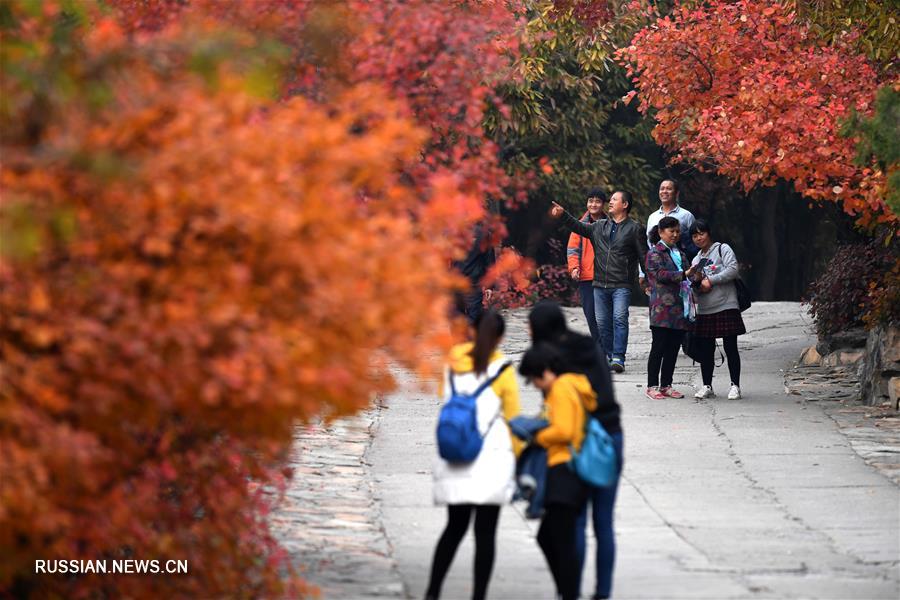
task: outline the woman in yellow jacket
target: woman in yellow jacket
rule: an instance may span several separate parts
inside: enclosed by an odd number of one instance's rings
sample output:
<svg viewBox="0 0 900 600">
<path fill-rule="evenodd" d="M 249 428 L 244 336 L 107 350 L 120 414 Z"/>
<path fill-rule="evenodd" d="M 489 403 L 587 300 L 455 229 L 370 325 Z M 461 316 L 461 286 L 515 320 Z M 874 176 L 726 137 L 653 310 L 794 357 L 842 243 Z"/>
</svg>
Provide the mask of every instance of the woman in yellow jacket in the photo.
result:
<svg viewBox="0 0 900 600">
<path fill-rule="evenodd" d="M 564 600 L 577 599 L 580 575 L 576 547 L 576 524 L 578 515 L 587 497 L 588 488 L 567 464 L 572 459 L 572 449 L 580 449 L 584 436 L 587 413 L 596 409 L 596 396 L 586 375 L 564 372 L 562 358 L 557 349 L 550 344 L 539 343 L 527 351 L 523 357 L 519 372 L 543 392 L 548 426 L 537 434 L 535 441 L 547 449 L 548 463 L 545 497 L 545 508 L 537 539 L 553 576 L 558 594 Z"/>
<path fill-rule="evenodd" d="M 442 386 L 441 395 L 446 401 L 450 394 L 450 377 L 457 392 L 471 393 L 483 383 L 493 378 L 493 383 L 476 398 L 476 417 L 479 431 L 483 436 L 483 445 L 475 460 L 466 464 L 450 463 L 437 456 L 433 471 L 435 504 L 448 505 L 448 522 L 435 550 L 426 596 L 427 599 L 437 599 L 453 558 L 474 514 L 475 552 L 473 599 L 478 600 L 485 598 L 494 560 L 496 530 L 501 506 L 511 501 L 514 490 L 515 457 L 521 445 L 521 441 L 513 438 L 507 425 L 508 420 L 518 416 L 520 410 L 518 386 L 514 372 L 498 349 L 505 327 L 503 318 L 495 310 L 488 310 L 475 320 L 475 341 L 455 346 L 451 351 L 448 366 Z"/>
</svg>

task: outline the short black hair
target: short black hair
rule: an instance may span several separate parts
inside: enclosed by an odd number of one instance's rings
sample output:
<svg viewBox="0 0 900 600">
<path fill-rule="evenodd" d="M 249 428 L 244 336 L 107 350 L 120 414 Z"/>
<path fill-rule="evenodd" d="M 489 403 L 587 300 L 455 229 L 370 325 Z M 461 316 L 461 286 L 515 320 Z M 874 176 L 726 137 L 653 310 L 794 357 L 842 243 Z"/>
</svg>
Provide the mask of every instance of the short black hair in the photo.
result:
<svg viewBox="0 0 900 600">
<path fill-rule="evenodd" d="M 672 183 L 677 198 L 677 196 L 680 190 L 680 186 L 678 182 L 674 179 L 673 178 L 669 178 L 663 180 L 660 185 L 661 185 L 667 181 L 671 183 Z"/>
<path fill-rule="evenodd" d="M 689 232 L 692 237 L 696 233 L 706 233 L 711 234 L 711 230 L 706 219 L 699 218 L 694 221 L 691 227 Z"/>
<path fill-rule="evenodd" d="M 631 193 L 627 191 L 623 190 L 617 190 L 613 193 L 621 194 L 622 199 L 627 203 L 626 210 L 626 214 L 630 213 L 632 207 L 633 201 Z"/>
<path fill-rule="evenodd" d="M 669 216 L 665 216 L 660 220 L 658 225 L 659 231 L 671 229 L 675 227 L 680 228 L 680 224 L 679 220 L 674 217 Z"/>
<path fill-rule="evenodd" d="M 558 375 L 564 372 L 563 362 L 562 357 L 559 351 L 553 344 L 542 342 L 531 347 L 523 356 L 519 369 L 519 373 L 525 377 L 541 377 L 547 369 Z"/>
<path fill-rule="evenodd" d="M 605 193 L 601 188 L 597 187 L 593 187 L 585 190 L 585 199 L 595 198 L 599 198 L 602 202 L 607 203 L 607 197 Z"/>
<path fill-rule="evenodd" d="M 655 244 L 659 243 L 660 239 L 659 232 L 659 226 L 655 226 L 648 232 L 648 238 L 651 244 Z"/>
</svg>

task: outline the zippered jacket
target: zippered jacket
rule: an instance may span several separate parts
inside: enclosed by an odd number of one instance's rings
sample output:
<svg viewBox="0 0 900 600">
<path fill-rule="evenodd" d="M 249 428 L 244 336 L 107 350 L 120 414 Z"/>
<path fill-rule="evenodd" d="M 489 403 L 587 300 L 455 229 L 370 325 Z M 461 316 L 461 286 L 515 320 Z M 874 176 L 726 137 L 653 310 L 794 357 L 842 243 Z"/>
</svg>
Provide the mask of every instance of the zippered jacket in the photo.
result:
<svg viewBox="0 0 900 600">
<path fill-rule="evenodd" d="M 562 224 L 570 231 L 589 238 L 592 242 L 595 255 L 593 287 L 610 288 L 631 287 L 636 280 L 639 264 L 643 264 L 648 250 L 643 226 L 629 217 L 619 223 L 614 239 L 612 235 L 614 222 L 608 218 L 589 224 L 580 221 L 567 212 L 562 215 Z"/>
<path fill-rule="evenodd" d="M 571 449 L 579 450 L 582 444 L 587 412 L 596 410 L 596 396 L 586 376 L 573 373 L 564 373 L 558 377 L 548 392 L 545 401 L 549 425 L 538 432 L 535 438 L 536 442 L 547 449 L 547 463 L 549 467 L 568 462 L 572 457 Z"/>
<path fill-rule="evenodd" d="M 708 293 L 695 293 L 698 314 L 712 314 L 731 309 L 739 309 L 737 294 L 734 281 L 739 275 L 739 268 L 738 261 L 732 248 L 727 244 L 715 242 L 706 253 L 700 252 L 695 256 L 692 264 L 697 265 L 702 258 L 707 258 L 711 261 L 703 270 L 703 275 L 709 279 L 713 287 Z"/>
<path fill-rule="evenodd" d="M 575 233 L 570 233 L 566 251 L 568 271 L 571 274 L 574 269 L 580 268 L 580 281 L 592 281 L 594 273 L 594 252 L 593 245 L 590 239 Z M 589 212 L 585 212 L 581 219 L 582 222 L 589 225 L 592 221 Z"/>
</svg>

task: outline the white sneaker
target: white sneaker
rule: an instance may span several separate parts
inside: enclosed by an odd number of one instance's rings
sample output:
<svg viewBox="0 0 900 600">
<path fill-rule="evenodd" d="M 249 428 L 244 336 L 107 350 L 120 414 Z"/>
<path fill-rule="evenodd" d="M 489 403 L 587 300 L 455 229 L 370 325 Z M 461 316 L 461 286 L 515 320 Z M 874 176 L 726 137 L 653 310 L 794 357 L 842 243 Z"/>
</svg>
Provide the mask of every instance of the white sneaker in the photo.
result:
<svg viewBox="0 0 900 600">
<path fill-rule="evenodd" d="M 727 396 L 729 400 L 736 400 L 742 398 L 741 392 L 739 386 L 732 384 L 729 391 L 728 396 Z"/>
<path fill-rule="evenodd" d="M 708 385 L 704 385 L 695 393 L 694 397 L 697 399 L 703 399 L 712 398 L 716 397 L 712 387 Z"/>
</svg>

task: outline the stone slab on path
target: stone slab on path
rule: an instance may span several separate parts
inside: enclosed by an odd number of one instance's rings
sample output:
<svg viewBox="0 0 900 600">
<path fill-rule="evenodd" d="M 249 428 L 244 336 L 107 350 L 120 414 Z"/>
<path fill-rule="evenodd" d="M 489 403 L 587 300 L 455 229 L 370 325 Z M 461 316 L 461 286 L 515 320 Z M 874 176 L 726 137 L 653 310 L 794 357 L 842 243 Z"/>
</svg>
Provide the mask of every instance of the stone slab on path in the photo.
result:
<svg viewBox="0 0 900 600">
<path fill-rule="evenodd" d="M 403 598 L 405 590 L 383 528 L 379 505 L 375 500 L 366 454 L 370 447 L 373 428 L 378 415 L 376 408 L 353 417 L 341 419 L 327 425 L 319 423 L 297 428 L 290 462 L 294 475 L 283 500 L 271 519 L 274 532 L 305 580 L 320 590 L 324 598 Z"/>
<path fill-rule="evenodd" d="M 857 454 L 871 466 L 900 486 L 900 414 L 886 406 L 868 406 L 859 402 L 859 383 L 858 370 L 855 366 L 847 367 L 812 366 L 800 364 L 789 371 L 785 378 L 785 388 L 788 393 L 798 396 L 804 402 L 817 402 L 823 410 L 837 425 Z"/>
</svg>

